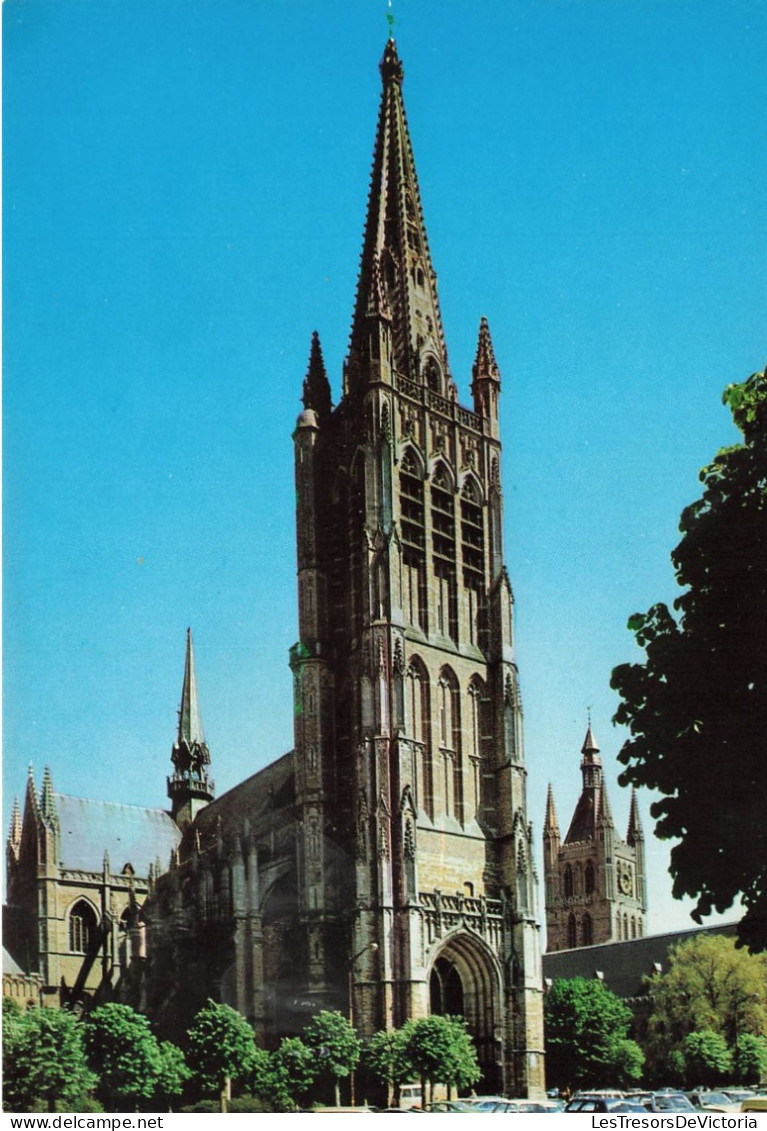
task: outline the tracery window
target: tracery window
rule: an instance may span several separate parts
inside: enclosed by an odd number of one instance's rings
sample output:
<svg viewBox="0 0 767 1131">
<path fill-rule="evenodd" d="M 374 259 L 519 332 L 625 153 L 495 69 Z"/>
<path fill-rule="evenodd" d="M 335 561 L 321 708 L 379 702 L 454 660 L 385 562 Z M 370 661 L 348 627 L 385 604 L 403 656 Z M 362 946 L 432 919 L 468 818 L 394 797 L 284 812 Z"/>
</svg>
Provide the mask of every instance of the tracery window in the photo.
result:
<svg viewBox="0 0 767 1131">
<path fill-rule="evenodd" d="M 406 716 L 407 731 L 413 742 L 413 779 L 415 783 L 415 798 L 416 806 L 423 809 L 430 818 L 434 816 L 434 794 L 433 767 L 430 734 L 430 695 L 427 671 L 416 661 L 412 661 L 407 671 Z"/>
<path fill-rule="evenodd" d="M 481 646 L 484 586 L 484 533 L 482 509 L 476 484 L 469 478 L 465 483 L 461 496 L 460 508 L 461 512 L 461 545 L 463 565 L 463 577 L 467 607 L 469 642 L 476 645 Z"/>
<path fill-rule="evenodd" d="M 585 874 L 585 892 L 587 895 L 595 893 L 595 872 L 593 864 L 590 860 L 586 865 Z"/>
<path fill-rule="evenodd" d="M 78 900 L 72 907 L 69 914 L 69 950 L 73 953 L 88 954 L 96 942 L 97 920 L 96 913 L 88 902 L 84 900 Z"/>
<path fill-rule="evenodd" d="M 444 466 L 440 464 L 435 471 L 431 485 L 431 505 L 432 539 L 435 582 L 437 597 L 437 629 L 441 634 L 454 640 L 458 640 L 456 583 L 455 574 L 456 550 L 454 503 L 453 495 Z"/>
<path fill-rule="evenodd" d="M 402 459 L 400 469 L 400 495 L 401 529 L 403 548 L 403 610 L 408 623 L 425 630 L 426 626 L 425 530 L 424 486 L 412 452 L 408 448 Z"/>
<path fill-rule="evenodd" d="M 564 894 L 566 898 L 572 897 L 574 893 L 573 874 L 571 866 L 569 864 L 565 866 L 564 875 Z"/>
<path fill-rule="evenodd" d="M 582 946 L 588 946 L 592 945 L 593 939 L 593 926 L 591 917 L 588 913 L 583 916 L 581 927 L 582 939 Z"/>
<path fill-rule="evenodd" d="M 577 947 L 577 931 L 575 915 L 571 913 L 568 918 L 567 931 L 567 944 L 570 949 Z"/>
</svg>

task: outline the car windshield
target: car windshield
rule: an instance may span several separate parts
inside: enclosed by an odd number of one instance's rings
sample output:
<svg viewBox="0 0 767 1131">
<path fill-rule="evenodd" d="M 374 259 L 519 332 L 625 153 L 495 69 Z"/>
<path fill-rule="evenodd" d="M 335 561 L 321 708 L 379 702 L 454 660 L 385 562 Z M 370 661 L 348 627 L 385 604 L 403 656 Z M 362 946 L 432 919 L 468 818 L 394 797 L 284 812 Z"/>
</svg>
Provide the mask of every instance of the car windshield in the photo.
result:
<svg viewBox="0 0 767 1131">
<path fill-rule="evenodd" d="M 673 1095 L 665 1094 L 663 1095 L 657 1095 L 655 1099 L 656 1106 L 659 1111 L 680 1111 L 693 1109 L 688 1099 L 681 1095 Z"/>
<path fill-rule="evenodd" d="M 732 1102 L 727 1096 L 720 1092 L 713 1092 L 702 1093 L 698 1096 L 701 1104 L 719 1104 Z"/>
</svg>

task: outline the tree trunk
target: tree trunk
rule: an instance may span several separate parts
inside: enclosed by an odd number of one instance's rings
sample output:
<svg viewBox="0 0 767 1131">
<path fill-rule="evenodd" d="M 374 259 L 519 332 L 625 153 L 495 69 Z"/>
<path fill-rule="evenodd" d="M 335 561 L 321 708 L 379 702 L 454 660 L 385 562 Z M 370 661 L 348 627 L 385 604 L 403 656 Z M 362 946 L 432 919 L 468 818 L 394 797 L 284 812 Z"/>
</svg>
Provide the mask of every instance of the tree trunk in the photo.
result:
<svg viewBox="0 0 767 1131">
<path fill-rule="evenodd" d="M 335 1092 L 335 1103 L 336 1107 L 340 1107 L 340 1079 L 337 1075 L 335 1078 L 334 1076 Z"/>
<path fill-rule="evenodd" d="M 222 1113 L 227 1113 L 229 1108 L 229 1102 L 231 1099 L 231 1077 L 226 1075 L 220 1095 L 220 1108 Z"/>
</svg>

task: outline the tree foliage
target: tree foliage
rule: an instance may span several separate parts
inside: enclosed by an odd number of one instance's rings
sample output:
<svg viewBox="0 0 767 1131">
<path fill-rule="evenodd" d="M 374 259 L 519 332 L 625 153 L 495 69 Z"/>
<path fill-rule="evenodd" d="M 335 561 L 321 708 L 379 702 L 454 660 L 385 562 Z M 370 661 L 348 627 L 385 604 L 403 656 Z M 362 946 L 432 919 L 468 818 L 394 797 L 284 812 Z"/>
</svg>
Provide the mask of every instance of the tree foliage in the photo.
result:
<svg viewBox="0 0 767 1131">
<path fill-rule="evenodd" d="M 676 618 L 663 603 L 630 618 L 629 625 L 646 657 L 643 664 L 624 664 L 613 670 L 612 685 L 623 698 L 614 719 L 632 732 L 619 757 L 625 766 L 620 783 L 648 787 L 664 795 L 651 806 L 658 837 L 678 839 L 670 854 L 674 896 L 698 897 L 693 917 L 699 922 L 713 910 L 724 911 L 740 896 L 746 911 L 740 925 L 740 940 L 755 951 L 767 949 L 767 823 L 764 813 L 767 780 L 764 738 L 767 729 L 767 476 L 767 370 L 725 390 L 723 397 L 744 440 L 720 451 L 700 475 L 704 495 L 684 510 L 679 524 L 683 537 L 671 556 L 682 593 L 674 602 Z"/>
<path fill-rule="evenodd" d="M 756 1036 L 750 1033 L 744 1033 L 738 1036 L 733 1056 L 733 1074 L 736 1080 L 745 1084 L 759 1084 L 767 1070 L 767 1036 Z"/>
<path fill-rule="evenodd" d="M 320 1070 L 320 1066 L 315 1050 L 311 1049 L 298 1037 L 283 1039 L 277 1049 L 270 1054 L 268 1066 L 264 1066 L 261 1082 L 254 1084 L 253 1091 L 257 1094 L 269 1096 L 276 1107 L 285 1110 L 291 1110 L 297 1106 L 311 1087 Z M 253 1079 L 257 1079 L 259 1074 L 255 1073 Z M 264 1078 L 267 1082 L 265 1087 Z"/>
<path fill-rule="evenodd" d="M 182 1050 L 170 1042 L 164 1041 L 159 1044 L 161 1066 L 155 1089 L 154 1098 L 163 1101 L 165 1106 L 170 1106 L 172 1102 L 182 1095 L 185 1085 L 191 1075 L 186 1063 Z"/>
<path fill-rule="evenodd" d="M 407 1034 L 405 1053 L 417 1075 L 431 1086 L 436 1082 L 448 1084 L 448 1090 L 465 1088 L 476 1082 L 481 1075 L 474 1046 L 463 1018 L 434 1014 L 412 1023 Z"/>
<path fill-rule="evenodd" d="M 682 1050 L 685 1058 L 687 1086 L 697 1086 L 714 1087 L 726 1080 L 732 1069 L 732 1054 L 721 1034 L 708 1030 L 703 1030 L 690 1033 L 685 1037 Z"/>
<path fill-rule="evenodd" d="M 303 1030 L 303 1041 L 314 1052 L 321 1070 L 329 1072 L 333 1076 L 336 1098 L 336 1105 L 340 1107 L 340 1079 L 350 1075 L 359 1062 L 362 1045 L 352 1025 L 344 1015 L 336 1011 L 320 1011 Z"/>
<path fill-rule="evenodd" d="M 253 1031 L 243 1016 L 229 1006 L 216 1003 L 209 999 L 207 1005 L 198 1012 L 188 1033 L 188 1050 L 187 1061 L 193 1076 L 207 1093 L 217 1092 L 229 1098 L 232 1080 L 246 1080 L 251 1072 L 255 1049 Z"/>
<path fill-rule="evenodd" d="M 544 1017 L 546 1038 L 547 1076 L 549 1082 L 561 1088 L 596 1087 L 619 1080 L 625 1085 L 638 1080 L 641 1075 L 644 1057 L 640 1048 L 628 1036 L 632 1018 L 631 1009 L 599 980 L 575 978 L 556 980 L 544 998 Z"/>
<path fill-rule="evenodd" d="M 109 1110 L 129 1110 L 154 1096 L 163 1071 L 163 1060 L 157 1040 L 152 1032 L 147 1018 L 126 1005 L 111 1003 L 98 1008 L 88 1017 L 84 1027 L 84 1041 L 89 1065 L 99 1077 L 97 1093 Z"/>
<path fill-rule="evenodd" d="M 374 1034 L 364 1051 L 364 1063 L 371 1075 L 387 1088 L 387 1102 L 390 1107 L 393 1102 L 394 1094 L 399 1085 L 411 1079 L 414 1072 L 413 1066 L 407 1051 L 407 1045 L 412 1027 L 412 1023 L 407 1023 L 402 1028 L 394 1030 L 382 1030 Z"/>
<path fill-rule="evenodd" d="M 82 1026 L 70 1012 L 56 1009 L 36 1008 L 24 1012 L 4 1009 L 3 1038 L 3 1105 L 5 1110 L 19 1112 L 85 1110 L 85 1098 L 96 1083 L 96 1078 L 88 1068 L 82 1037 Z"/>
</svg>

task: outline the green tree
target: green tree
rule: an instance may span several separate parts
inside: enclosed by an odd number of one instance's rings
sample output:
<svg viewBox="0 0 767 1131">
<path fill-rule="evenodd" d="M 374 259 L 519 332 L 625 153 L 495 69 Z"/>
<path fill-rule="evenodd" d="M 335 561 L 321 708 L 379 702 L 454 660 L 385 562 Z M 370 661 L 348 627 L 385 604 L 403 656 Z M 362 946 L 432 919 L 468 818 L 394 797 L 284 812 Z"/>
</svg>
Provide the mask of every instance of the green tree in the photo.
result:
<svg viewBox="0 0 767 1131">
<path fill-rule="evenodd" d="M 159 1044 L 159 1050 L 161 1061 L 161 1067 L 155 1088 L 154 1098 L 168 1108 L 182 1095 L 185 1085 L 191 1075 L 186 1063 L 182 1050 L 170 1042 L 164 1041 Z"/>
<path fill-rule="evenodd" d="M 250 1076 L 256 1048 L 252 1029 L 243 1016 L 227 1005 L 216 1003 L 209 999 L 208 1003 L 196 1016 L 188 1032 L 188 1046 L 187 1063 L 190 1067 L 193 1075 L 205 1092 L 219 1093 L 221 1110 L 226 1111 L 231 1095 L 232 1081 L 246 1080 Z"/>
<path fill-rule="evenodd" d="M 615 667 L 611 683 L 623 699 L 613 721 L 629 727 L 631 736 L 618 756 L 625 766 L 620 783 L 648 787 L 664 795 L 651 806 L 657 837 L 678 840 L 670 852 L 674 895 L 698 897 L 693 917 L 698 923 L 714 909 L 724 912 L 739 895 L 746 910 L 739 929 L 740 941 L 754 951 L 767 949 L 767 826 L 762 805 L 767 792 L 767 762 L 762 749 L 767 726 L 767 634 L 761 629 L 767 619 L 767 370 L 725 390 L 723 396 L 742 435 L 742 443 L 721 450 L 700 475 L 704 495 L 682 512 L 680 527 L 683 537 L 671 556 L 682 594 L 674 601 L 675 617 L 663 603 L 630 618 L 629 625 L 646 656 L 645 661 Z"/>
<path fill-rule="evenodd" d="M 708 1030 L 703 1030 L 690 1033 L 684 1038 L 683 1049 L 686 1065 L 687 1086 L 715 1086 L 723 1082 L 732 1070 L 732 1054 L 721 1034 Z"/>
<path fill-rule="evenodd" d="M 426 1100 L 426 1085 L 431 1093 L 436 1082 L 445 1083 L 448 1087 L 448 1095 L 452 1094 L 453 1088 L 460 1089 L 470 1086 L 480 1078 L 480 1071 L 474 1046 L 468 1032 L 463 1018 L 433 1014 L 412 1024 L 407 1037 L 406 1054 L 422 1083 L 422 1100 Z"/>
<path fill-rule="evenodd" d="M 335 1100 L 336 1106 L 340 1106 L 340 1079 L 349 1076 L 359 1062 L 362 1044 L 350 1022 L 340 1012 L 320 1011 L 303 1030 L 303 1039 L 306 1045 L 315 1052 L 322 1070 L 330 1073 L 334 1080 Z"/>
<path fill-rule="evenodd" d="M 96 1083 L 96 1078 L 88 1068 L 83 1042 L 82 1026 L 70 1012 L 36 1007 L 23 1013 L 4 1009 L 3 1039 L 4 1087 L 3 1105 L 5 1110 L 17 1112 L 48 1111 L 77 1111 L 85 1108 L 85 1099 Z"/>
<path fill-rule="evenodd" d="M 163 1061 L 158 1042 L 151 1030 L 149 1020 L 128 1006 L 116 1003 L 110 1003 L 96 1009 L 88 1017 L 84 1026 L 84 1042 L 89 1065 L 99 1078 L 97 1093 L 108 1110 L 134 1109 L 154 1096 L 163 1070 Z"/>
<path fill-rule="evenodd" d="M 277 1049 L 271 1054 L 269 1068 L 273 1075 L 271 1083 L 275 1102 L 287 1110 L 291 1110 L 309 1090 L 314 1082 L 321 1068 L 315 1050 L 309 1047 L 298 1037 L 283 1039 Z"/>
<path fill-rule="evenodd" d="M 632 1015 L 630 1008 L 600 981 L 595 979 L 575 978 L 556 980 L 544 998 L 544 1021 L 545 1025 L 548 1081 L 560 1088 L 597 1087 L 620 1077 L 625 1084 L 637 1081 L 641 1075 L 644 1058 L 641 1050 L 628 1036 Z"/>
<path fill-rule="evenodd" d="M 660 1080 L 665 1078 L 665 1068 L 671 1050 L 681 1049 L 685 1036 L 696 1031 L 712 1031 L 722 1036 L 731 1048 L 741 1034 L 767 1035 L 767 954 L 753 955 L 736 947 L 734 940 L 722 935 L 703 934 L 670 948 L 668 969 L 645 980 L 648 1008 L 645 1024 L 645 1046 L 655 1075 Z"/>
<path fill-rule="evenodd" d="M 754 1035 L 750 1033 L 743 1033 L 738 1037 L 733 1056 L 733 1074 L 739 1082 L 751 1084 L 759 1084 L 762 1078 L 767 1071 L 767 1037 Z"/>
<path fill-rule="evenodd" d="M 412 1023 L 408 1023 L 401 1028 L 394 1030 L 381 1030 L 373 1035 L 363 1053 L 363 1061 L 370 1074 L 387 1088 L 387 1105 L 392 1106 L 395 1093 L 398 1089 L 399 1085 L 411 1079 L 415 1073 L 413 1065 L 407 1053 L 407 1045 L 412 1027 Z"/>
</svg>

